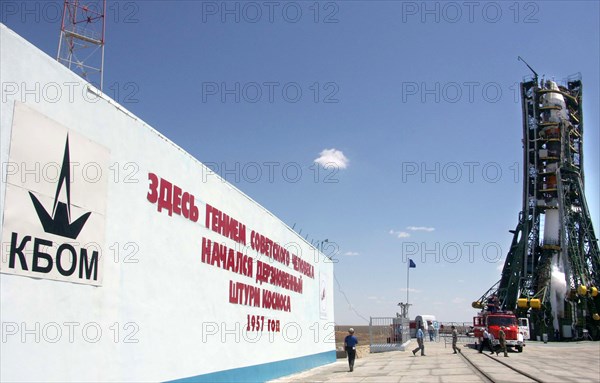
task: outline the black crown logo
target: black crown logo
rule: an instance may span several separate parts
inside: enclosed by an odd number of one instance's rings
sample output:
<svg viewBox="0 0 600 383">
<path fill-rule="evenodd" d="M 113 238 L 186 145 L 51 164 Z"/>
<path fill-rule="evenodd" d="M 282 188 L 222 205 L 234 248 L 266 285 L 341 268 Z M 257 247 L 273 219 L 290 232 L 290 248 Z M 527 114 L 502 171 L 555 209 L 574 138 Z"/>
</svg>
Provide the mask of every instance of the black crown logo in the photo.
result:
<svg viewBox="0 0 600 383">
<path fill-rule="evenodd" d="M 52 215 L 49 214 L 34 194 L 29 192 L 32 201 L 38 216 L 45 232 L 73 239 L 77 238 L 87 220 L 92 213 L 90 212 L 84 214 L 73 222 L 71 222 L 70 184 L 70 167 L 69 138 L 67 134 L 67 136 L 61 171 L 57 187 L 52 211 Z M 63 183 L 66 189 L 66 194 L 67 204 L 59 201 L 58 199 Z"/>
</svg>

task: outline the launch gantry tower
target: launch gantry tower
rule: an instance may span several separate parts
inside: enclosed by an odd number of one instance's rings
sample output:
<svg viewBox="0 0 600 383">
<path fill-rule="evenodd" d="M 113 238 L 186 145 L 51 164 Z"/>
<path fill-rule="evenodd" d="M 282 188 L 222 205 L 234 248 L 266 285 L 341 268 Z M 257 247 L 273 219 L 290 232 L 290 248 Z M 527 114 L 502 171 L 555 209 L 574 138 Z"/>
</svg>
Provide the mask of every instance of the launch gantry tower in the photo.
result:
<svg viewBox="0 0 600 383">
<path fill-rule="evenodd" d="M 506 258 L 500 281 L 487 291 L 472 307 L 485 309 L 491 300 L 502 310 L 515 311 L 519 317 L 529 316 L 532 336 L 539 336 L 600 339 L 600 253 L 584 192 L 584 130 L 582 103 L 583 85 L 580 75 L 568 78 L 563 86 L 548 80 L 540 80 L 533 69 L 534 76 L 520 84 L 523 116 L 523 172 L 524 176 L 522 208 L 509 252 Z"/>
</svg>

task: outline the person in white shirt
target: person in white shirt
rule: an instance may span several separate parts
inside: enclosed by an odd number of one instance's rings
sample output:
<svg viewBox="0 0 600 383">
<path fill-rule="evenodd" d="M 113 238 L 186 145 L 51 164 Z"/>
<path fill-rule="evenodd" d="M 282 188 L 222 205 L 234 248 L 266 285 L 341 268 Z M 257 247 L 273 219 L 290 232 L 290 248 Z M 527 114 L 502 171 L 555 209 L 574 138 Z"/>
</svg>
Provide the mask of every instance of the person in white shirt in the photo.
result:
<svg viewBox="0 0 600 383">
<path fill-rule="evenodd" d="M 495 354 L 494 353 L 492 346 L 491 339 L 493 339 L 493 335 L 488 332 L 487 329 L 484 329 L 483 338 L 483 340 L 479 347 L 479 353 L 482 353 L 482 351 L 485 345 L 489 349 L 491 354 Z"/>
</svg>

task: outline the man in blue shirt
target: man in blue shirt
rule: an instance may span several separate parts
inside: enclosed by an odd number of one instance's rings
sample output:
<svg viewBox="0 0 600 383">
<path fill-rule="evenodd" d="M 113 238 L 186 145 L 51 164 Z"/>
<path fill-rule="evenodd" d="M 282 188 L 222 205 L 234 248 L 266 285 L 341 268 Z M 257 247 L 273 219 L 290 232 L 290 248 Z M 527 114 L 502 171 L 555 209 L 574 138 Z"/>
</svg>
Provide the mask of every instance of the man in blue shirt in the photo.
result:
<svg viewBox="0 0 600 383">
<path fill-rule="evenodd" d="M 417 351 L 421 350 L 421 356 L 425 356 L 424 351 L 424 344 L 423 340 L 424 334 L 423 329 L 424 325 L 422 325 L 422 326 L 418 328 L 416 335 L 417 343 L 418 343 L 418 347 L 412 351 L 413 355 L 417 355 L 416 354 Z"/>
<path fill-rule="evenodd" d="M 349 368 L 350 373 L 353 371 L 354 363 L 356 355 L 356 345 L 358 344 L 358 340 L 354 335 L 354 328 L 348 329 L 349 335 L 345 337 L 344 346 L 348 356 Z"/>
</svg>

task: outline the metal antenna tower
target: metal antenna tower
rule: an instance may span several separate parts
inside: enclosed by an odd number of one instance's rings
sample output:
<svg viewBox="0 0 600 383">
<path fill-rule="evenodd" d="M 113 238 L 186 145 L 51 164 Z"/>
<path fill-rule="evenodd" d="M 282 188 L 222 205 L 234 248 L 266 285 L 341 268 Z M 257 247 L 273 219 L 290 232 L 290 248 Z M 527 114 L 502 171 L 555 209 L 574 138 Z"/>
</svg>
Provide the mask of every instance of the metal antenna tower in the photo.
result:
<svg viewBox="0 0 600 383">
<path fill-rule="evenodd" d="M 103 86 L 104 62 L 106 0 L 87 1 L 83 0 L 65 0 L 64 5 L 57 59 L 60 62 L 102 91 Z"/>
<path fill-rule="evenodd" d="M 500 281 L 486 292 L 478 301 L 473 303 L 473 307 L 485 309 L 491 299 L 498 300 L 499 309 L 516 311 L 519 316 L 530 316 L 531 335 L 541 336 L 546 333 L 551 339 L 555 336 L 578 339 L 585 338 L 600 339 L 600 251 L 584 193 L 584 171 L 582 90 L 583 86 L 580 75 L 570 77 L 562 84 L 547 80 L 539 80 L 536 72 L 528 65 L 534 74 L 533 78 L 520 83 L 523 117 L 523 203 L 517 226 L 513 232 L 513 240 L 505 262 Z"/>
</svg>

